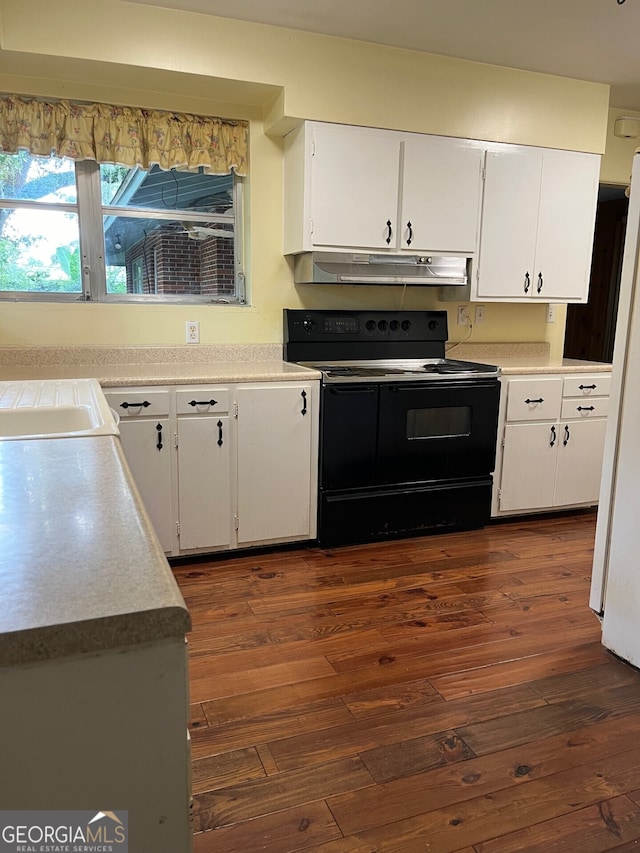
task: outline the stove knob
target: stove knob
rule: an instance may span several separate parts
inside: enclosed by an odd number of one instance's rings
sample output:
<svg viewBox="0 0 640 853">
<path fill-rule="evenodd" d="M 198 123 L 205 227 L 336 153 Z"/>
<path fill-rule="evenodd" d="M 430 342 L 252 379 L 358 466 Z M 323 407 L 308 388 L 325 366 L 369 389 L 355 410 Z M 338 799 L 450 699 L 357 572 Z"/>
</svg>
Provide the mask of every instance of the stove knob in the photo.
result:
<svg viewBox="0 0 640 853">
<path fill-rule="evenodd" d="M 396 320 L 392 320 L 389 325 L 390 330 L 395 332 L 396 331 L 397 331 L 400 326 L 400 322 Z"/>
<path fill-rule="evenodd" d="M 411 321 L 407 320 L 403 320 L 401 323 L 401 327 L 403 331 L 408 331 L 411 327 Z"/>
<path fill-rule="evenodd" d="M 303 327 L 307 333 L 311 333 L 314 329 L 316 324 L 314 320 L 310 317 L 306 317 L 303 321 Z"/>
<path fill-rule="evenodd" d="M 376 328 L 376 322 L 373 320 L 368 320 L 365 325 L 366 325 L 366 329 L 371 332 L 373 332 Z"/>
<path fill-rule="evenodd" d="M 430 320 L 428 324 L 428 327 L 430 331 L 435 331 L 438 329 L 439 325 L 437 321 L 435 320 Z"/>
<path fill-rule="evenodd" d="M 388 324 L 386 320 L 381 320 L 379 321 L 378 322 L 378 329 L 381 331 L 386 331 Z"/>
</svg>

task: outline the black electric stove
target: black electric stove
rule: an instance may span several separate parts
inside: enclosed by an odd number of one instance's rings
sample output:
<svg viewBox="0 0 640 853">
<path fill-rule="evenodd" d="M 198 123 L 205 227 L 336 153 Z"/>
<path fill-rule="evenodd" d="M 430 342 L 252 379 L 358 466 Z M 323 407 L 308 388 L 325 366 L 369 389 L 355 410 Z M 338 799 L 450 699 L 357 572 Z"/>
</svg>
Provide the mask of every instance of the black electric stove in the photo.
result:
<svg viewBox="0 0 640 853">
<path fill-rule="evenodd" d="M 321 545 L 335 545 L 482 526 L 489 519 L 496 441 L 499 395 L 499 369 L 495 366 L 446 358 L 447 314 L 443 311 L 312 311 L 284 309 L 284 356 L 286 360 L 321 371 L 319 503 L 318 537 Z"/>
</svg>

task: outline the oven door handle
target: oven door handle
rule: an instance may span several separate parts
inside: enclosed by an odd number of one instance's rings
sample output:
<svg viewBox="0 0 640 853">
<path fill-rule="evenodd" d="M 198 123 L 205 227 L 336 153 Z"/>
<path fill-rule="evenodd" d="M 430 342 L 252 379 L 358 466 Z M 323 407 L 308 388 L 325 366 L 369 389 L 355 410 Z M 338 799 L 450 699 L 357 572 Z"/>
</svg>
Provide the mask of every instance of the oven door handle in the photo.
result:
<svg viewBox="0 0 640 853">
<path fill-rule="evenodd" d="M 377 389 L 373 387 L 364 387 L 352 388 L 342 387 L 338 388 L 333 386 L 329 388 L 329 392 L 336 395 L 357 394 L 374 394 Z"/>
</svg>

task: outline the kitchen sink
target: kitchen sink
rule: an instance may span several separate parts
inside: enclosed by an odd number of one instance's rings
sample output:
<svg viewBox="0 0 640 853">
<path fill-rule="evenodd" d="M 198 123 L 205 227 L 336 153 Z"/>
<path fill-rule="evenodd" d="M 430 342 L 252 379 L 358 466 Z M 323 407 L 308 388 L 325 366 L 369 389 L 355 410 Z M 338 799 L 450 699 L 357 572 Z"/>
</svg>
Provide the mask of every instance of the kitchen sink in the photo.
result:
<svg viewBox="0 0 640 853">
<path fill-rule="evenodd" d="M 0 440 L 58 438 L 119 434 L 116 420 L 96 379 L 73 379 L 69 380 L 33 380 L 0 382 Z"/>
</svg>

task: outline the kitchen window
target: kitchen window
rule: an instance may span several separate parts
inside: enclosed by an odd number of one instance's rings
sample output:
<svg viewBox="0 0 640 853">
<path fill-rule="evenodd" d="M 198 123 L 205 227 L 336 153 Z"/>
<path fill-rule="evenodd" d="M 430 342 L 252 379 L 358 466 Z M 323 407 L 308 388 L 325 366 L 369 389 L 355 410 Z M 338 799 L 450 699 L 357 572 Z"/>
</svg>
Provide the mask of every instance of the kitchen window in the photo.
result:
<svg viewBox="0 0 640 853">
<path fill-rule="evenodd" d="M 169 116 L 168 143 L 145 168 L 137 161 L 133 166 L 95 160 L 73 139 L 67 156 L 44 155 L 37 148 L 57 144 L 59 139 L 40 145 L 43 134 L 34 129 L 47 106 L 34 101 L 37 113 L 31 138 L 23 134 L 16 144 L 13 140 L 28 121 L 20 121 L 6 105 L 25 107 L 30 103 L 0 98 L 0 149 L 16 148 L 15 153 L 0 153 L 0 299 L 21 300 L 168 303 L 244 303 L 243 180 L 235 166 L 221 174 L 221 158 L 198 166 L 216 147 L 207 151 L 199 140 L 195 154 L 182 148 L 176 126 L 183 118 L 200 120 L 195 132 L 209 120 L 155 113 L 151 116 Z M 143 160 L 131 117 L 127 116 L 126 131 L 140 150 L 125 151 L 121 159 Z M 131 142 L 128 137 L 122 144 L 111 146 L 116 158 Z M 195 135 L 192 127 L 184 136 L 190 142 Z M 66 107 L 80 111 L 79 125 L 86 107 Z M 179 161 L 179 167 L 167 167 L 171 159 Z M 230 157 L 237 155 L 232 136 Z M 152 141 L 160 135 L 155 124 Z M 115 134 L 101 130 L 105 138 Z M 124 109 L 110 108 L 118 114 Z"/>
</svg>

